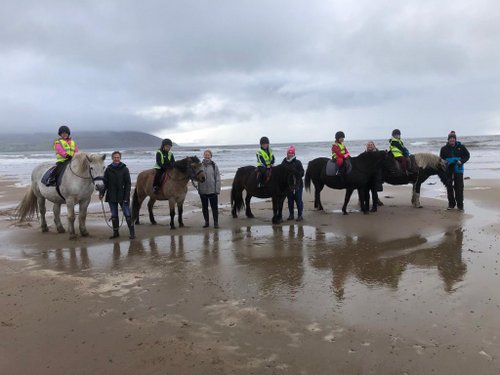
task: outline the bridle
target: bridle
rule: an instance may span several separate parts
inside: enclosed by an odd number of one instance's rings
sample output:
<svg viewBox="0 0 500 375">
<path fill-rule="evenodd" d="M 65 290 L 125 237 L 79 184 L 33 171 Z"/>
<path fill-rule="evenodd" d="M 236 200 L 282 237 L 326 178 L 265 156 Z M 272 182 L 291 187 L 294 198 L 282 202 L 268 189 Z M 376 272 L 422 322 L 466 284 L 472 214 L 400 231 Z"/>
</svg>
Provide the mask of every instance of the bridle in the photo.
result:
<svg viewBox="0 0 500 375">
<path fill-rule="evenodd" d="M 100 176 L 94 177 L 92 173 L 92 168 L 90 164 L 90 160 L 87 156 L 87 160 L 89 161 L 89 167 L 88 171 L 89 173 L 89 177 L 83 176 L 80 175 L 73 170 L 71 165 L 72 163 L 70 162 L 69 166 L 70 172 L 71 170 L 72 174 L 82 179 L 89 180 L 89 178 L 94 186 L 95 184 L 95 182 L 98 181 L 104 181 L 104 176 Z"/>
</svg>

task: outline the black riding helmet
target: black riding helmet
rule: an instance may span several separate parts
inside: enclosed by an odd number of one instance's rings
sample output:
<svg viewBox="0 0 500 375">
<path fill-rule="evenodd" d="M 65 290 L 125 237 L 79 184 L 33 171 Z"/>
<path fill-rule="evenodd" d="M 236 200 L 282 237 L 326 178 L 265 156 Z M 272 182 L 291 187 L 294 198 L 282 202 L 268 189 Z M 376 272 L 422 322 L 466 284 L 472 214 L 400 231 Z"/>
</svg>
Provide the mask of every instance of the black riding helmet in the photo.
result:
<svg viewBox="0 0 500 375">
<path fill-rule="evenodd" d="M 161 142 L 161 147 L 159 148 L 163 149 L 164 146 L 167 145 L 173 146 L 173 144 L 171 140 L 167 138 L 168 139 L 163 139 L 162 144 Z"/>
<path fill-rule="evenodd" d="M 62 133 L 67 133 L 68 135 L 72 134 L 70 132 L 70 130 L 68 126 L 61 126 L 58 131 L 58 134 L 60 137 Z"/>
<path fill-rule="evenodd" d="M 395 137 L 393 136 L 399 135 L 399 136 L 401 135 L 401 131 L 398 129 L 394 129 L 392 132 L 392 136 Z"/>
<path fill-rule="evenodd" d="M 271 143 L 270 142 L 268 137 L 264 136 L 265 137 L 261 137 L 260 141 L 260 145 L 267 144 Z"/>
<path fill-rule="evenodd" d="M 338 131 L 337 133 L 336 131 L 335 138 L 337 140 L 341 138 L 345 138 L 345 135 L 343 131 Z"/>
</svg>

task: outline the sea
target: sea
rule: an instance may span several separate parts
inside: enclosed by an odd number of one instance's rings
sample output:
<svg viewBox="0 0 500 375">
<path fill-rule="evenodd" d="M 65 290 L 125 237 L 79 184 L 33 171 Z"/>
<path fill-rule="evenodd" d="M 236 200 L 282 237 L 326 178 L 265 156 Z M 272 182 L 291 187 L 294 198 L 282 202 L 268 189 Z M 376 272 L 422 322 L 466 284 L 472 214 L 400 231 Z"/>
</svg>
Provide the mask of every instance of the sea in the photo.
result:
<svg viewBox="0 0 500 375">
<path fill-rule="evenodd" d="M 223 145 L 177 146 L 172 149 L 176 159 L 179 160 L 187 156 L 197 156 L 201 159 L 205 149 L 210 149 L 213 154 L 213 159 L 218 165 L 223 179 L 232 179 L 238 167 L 249 165 L 255 165 L 258 145 L 250 145 Z M 469 149 L 471 156 L 470 160 L 465 166 L 465 177 L 480 179 L 500 178 L 500 168 L 498 163 L 500 159 L 500 134 L 490 136 L 468 136 L 458 139 Z M 15 180 L 18 186 L 27 186 L 30 182 L 31 171 L 38 164 L 44 162 L 55 162 L 55 156 L 49 144 L 46 152 L 0 152 L 0 177 Z M 116 149 L 122 151 L 122 161 L 128 166 L 131 173 L 133 184 L 138 173 L 143 170 L 152 168 L 155 163 L 155 149 L 134 148 L 120 149 L 120 145 L 116 145 Z M 297 158 L 303 162 L 305 169 L 308 162 L 318 157 L 331 157 L 331 141 L 321 142 L 294 143 Z M 446 139 L 441 138 L 423 138 L 405 139 L 405 144 L 411 153 L 427 152 L 439 154 L 440 148 L 446 143 Z M 345 144 L 351 155 L 355 156 L 364 151 L 367 140 L 346 140 Z M 286 155 L 286 151 L 290 143 L 270 144 L 278 164 Z M 105 153 L 111 163 L 111 154 L 114 149 L 88 149 L 80 151 Z M 374 141 L 379 150 L 388 149 L 388 139 Z M 434 176 L 427 181 L 433 185 L 438 178 Z"/>
</svg>

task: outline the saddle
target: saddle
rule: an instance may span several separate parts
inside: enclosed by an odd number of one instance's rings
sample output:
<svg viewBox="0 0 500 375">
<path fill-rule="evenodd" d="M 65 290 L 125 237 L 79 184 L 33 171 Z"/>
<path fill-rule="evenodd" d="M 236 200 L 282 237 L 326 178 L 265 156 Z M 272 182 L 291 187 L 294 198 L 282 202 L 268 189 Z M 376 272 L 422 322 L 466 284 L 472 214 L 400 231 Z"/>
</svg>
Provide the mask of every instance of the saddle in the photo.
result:
<svg viewBox="0 0 500 375">
<path fill-rule="evenodd" d="M 43 175 L 41 179 L 41 183 L 48 187 L 54 186 L 57 190 L 58 189 L 61 183 L 62 177 L 67 167 L 68 163 L 65 162 L 58 175 L 57 175 L 55 180 L 51 180 L 50 178 L 53 172 L 57 167 L 56 165 L 49 168 Z"/>
<path fill-rule="evenodd" d="M 407 159 L 407 175 L 410 175 L 417 174 L 419 169 L 415 157 L 415 155 L 411 155 L 405 159 Z M 392 159 L 394 160 L 393 162 L 395 166 L 392 173 L 395 175 L 401 176 L 406 175 L 402 169 L 400 164 L 397 159 Z"/>
<path fill-rule="evenodd" d="M 333 176 L 337 176 L 339 173 L 339 168 L 335 161 L 333 159 L 329 159 L 327 162 L 326 167 L 326 176 L 333 177 Z M 349 159 L 345 159 L 344 162 L 343 168 L 346 175 L 350 174 L 352 170 L 352 164 Z"/>
<path fill-rule="evenodd" d="M 272 174 L 272 167 L 270 168 L 265 168 L 267 169 L 256 167 L 255 171 L 256 175 L 257 182 L 259 183 L 259 182 L 265 185 L 266 184 L 270 181 Z M 264 172 L 262 172 L 262 169 L 264 169 Z M 264 174 L 262 177 L 262 173 Z"/>
</svg>

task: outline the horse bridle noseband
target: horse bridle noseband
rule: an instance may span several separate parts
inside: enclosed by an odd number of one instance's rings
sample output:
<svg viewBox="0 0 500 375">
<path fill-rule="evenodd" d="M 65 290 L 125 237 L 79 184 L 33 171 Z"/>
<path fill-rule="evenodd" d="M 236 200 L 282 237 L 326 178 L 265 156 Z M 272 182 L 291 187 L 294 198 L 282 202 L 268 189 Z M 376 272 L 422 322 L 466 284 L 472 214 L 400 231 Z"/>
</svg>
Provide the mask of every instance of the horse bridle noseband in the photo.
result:
<svg viewBox="0 0 500 375">
<path fill-rule="evenodd" d="M 70 161 L 69 167 L 70 171 L 76 176 L 82 179 L 91 179 L 93 184 L 95 185 L 95 182 L 98 181 L 104 181 L 104 177 L 102 176 L 94 177 L 92 174 L 92 169 L 89 164 L 89 173 L 90 177 L 88 177 L 80 176 L 79 174 L 75 173 L 71 166 L 71 162 Z"/>
</svg>

